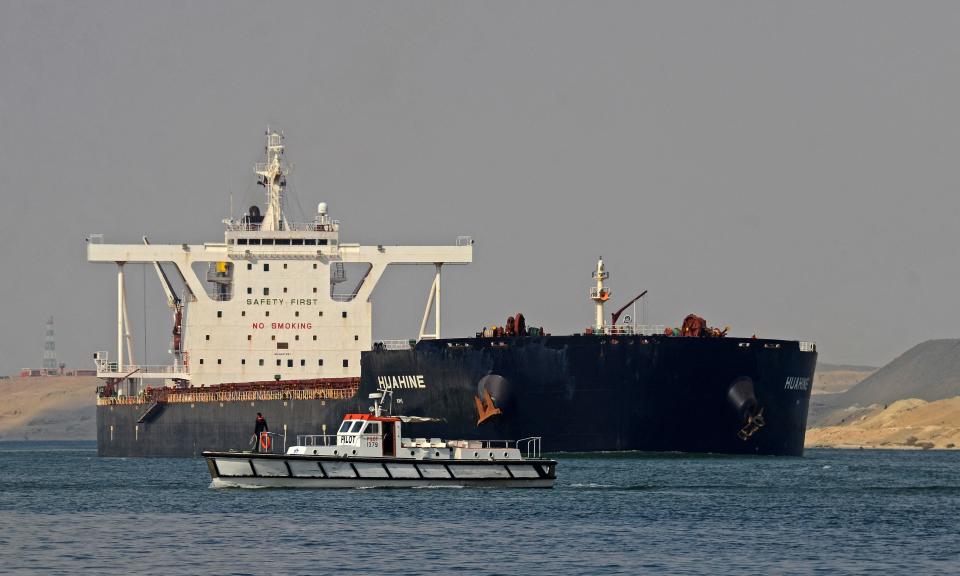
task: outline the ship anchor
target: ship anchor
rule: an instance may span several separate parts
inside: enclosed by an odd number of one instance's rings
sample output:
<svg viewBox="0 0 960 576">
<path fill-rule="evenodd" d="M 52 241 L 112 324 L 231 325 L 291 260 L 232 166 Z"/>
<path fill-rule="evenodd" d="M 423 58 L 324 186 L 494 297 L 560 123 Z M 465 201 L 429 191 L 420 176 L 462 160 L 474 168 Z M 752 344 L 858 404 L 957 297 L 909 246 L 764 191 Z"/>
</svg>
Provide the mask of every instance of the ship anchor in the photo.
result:
<svg viewBox="0 0 960 576">
<path fill-rule="evenodd" d="M 738 432 L 738 436 L 741 440 L 746 441 L 761 428 L 765 425 L 765 420 L 763 416 L 763 408 L 760 408 L 755 415 L 748 415 L 746 423 Z"/>
</svg>

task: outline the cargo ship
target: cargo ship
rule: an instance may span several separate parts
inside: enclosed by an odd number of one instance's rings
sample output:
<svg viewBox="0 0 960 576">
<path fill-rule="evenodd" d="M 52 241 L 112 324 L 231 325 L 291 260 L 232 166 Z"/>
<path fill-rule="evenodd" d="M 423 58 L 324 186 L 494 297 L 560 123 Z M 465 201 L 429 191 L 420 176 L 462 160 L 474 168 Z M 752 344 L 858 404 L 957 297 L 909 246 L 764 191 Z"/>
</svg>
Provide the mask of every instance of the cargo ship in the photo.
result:
<svg viewBox="0 0 960 576">
<path fill-rule="evenodd" d="M 460 235 L 453 244 L 432 246 L 364 245 L 340 242 L 340 224 L 321 201 L 311 222 L 289 221 L 285 209 L 288 168 L 282 132 L 267 130 L 264 161 L 254 165 L 258 185 L 264 187 L 264 209 L 251 205 L 240 218 L 226 218 L 223 241 L 192 245 L 111 244 L 98 234 L 87 237 L 87 260 L 117 266 L 116 350 L 94 353 L 97 374 L 104 382 L 97 390 L 98 453 L 103 456 L 200 456 L 201 452 L 246 449 L 257 413 L 263 413 L 272 432 L 282 438 L 328 433 L 346 414 L 363 413 L 369 396 L 389 390 L 394 415 L 437 419 L 422 428 L 425 435 L 469 439 L 542 437 L 544 451 L 668 451 L 801 456 L 817 354 L 814 342 L 733 337 L 690 314 L 680 328 L 641 325 L 618 310 L 606 318 L 609 275 L 601 258 L 594 269 L 588 297 L 595 309 L 595 323 L 577 334 L 553 335 L 527 324 L 522 314 L 511 315 L 503 326 L 486 327 L 467 337 L 441 337 L 441 274 L 445 267 L 471 263 L 474 239 Z M 171 363 L 159 366 L 135 363 L 123 268 L 130 263 L 153 266 L 171 312 Z M 434 273 L 417 337 L 398 341 L 374 341 L 372 292 L 389 265 L 423 265 Z"/>
</svg>

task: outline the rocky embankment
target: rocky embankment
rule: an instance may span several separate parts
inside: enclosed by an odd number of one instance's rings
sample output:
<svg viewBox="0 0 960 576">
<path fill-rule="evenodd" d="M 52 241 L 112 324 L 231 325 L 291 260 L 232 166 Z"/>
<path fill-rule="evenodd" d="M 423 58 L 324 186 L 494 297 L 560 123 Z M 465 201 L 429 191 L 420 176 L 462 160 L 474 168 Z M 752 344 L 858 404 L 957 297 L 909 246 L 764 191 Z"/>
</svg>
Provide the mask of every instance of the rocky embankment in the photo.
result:
<svg viewBox="0 0 960 576">
<path fill-rule="evenodd" d="M 13 378 L 0 380 L 0 440 L 88 440 L 96 438 L 96 415 L 95 390 L 101 381 L 95 377 L 37 377 L 33 378 Z"/>
</svg>

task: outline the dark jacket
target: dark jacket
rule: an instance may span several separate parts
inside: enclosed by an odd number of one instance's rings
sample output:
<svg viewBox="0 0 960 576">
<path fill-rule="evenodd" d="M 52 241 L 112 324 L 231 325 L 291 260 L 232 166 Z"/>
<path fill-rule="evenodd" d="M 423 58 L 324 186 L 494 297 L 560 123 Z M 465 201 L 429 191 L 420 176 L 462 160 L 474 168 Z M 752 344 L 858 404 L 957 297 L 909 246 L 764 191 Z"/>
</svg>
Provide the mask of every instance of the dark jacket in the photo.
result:
<svg viewBox="0 0 960 576">
<path fill-rule="evenodd" d="M 269 429 L 266 420 L 261 416 L 257 417 L 255 427 L 255 433 L 258 437 L 262 432 L 267 432 Z"/>
</svg>

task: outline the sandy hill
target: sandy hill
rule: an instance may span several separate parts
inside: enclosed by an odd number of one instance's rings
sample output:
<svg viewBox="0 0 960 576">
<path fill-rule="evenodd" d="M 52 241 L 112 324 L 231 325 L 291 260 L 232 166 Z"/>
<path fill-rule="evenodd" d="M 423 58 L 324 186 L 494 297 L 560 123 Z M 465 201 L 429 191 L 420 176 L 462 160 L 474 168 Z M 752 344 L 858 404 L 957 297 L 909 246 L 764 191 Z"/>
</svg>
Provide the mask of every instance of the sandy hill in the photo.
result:
<svg viewBox="0 0 960 576">
<path fill-rule="evenodd" d="M 902 399 L 913 398 L 929 401 L 935 401 L 960 395 L 960 339 L 931 340 L 916 345 L 851 388 L 841 393 L 816 396 L 812 398 L 809 422 L 813 426 L 835 425 L 862 414 L 852 413 L 856 408 L 867 409 L 874 405 L 887 405 Z"/>
<path fill-rule="evenodd" d="M 45 377 L 41 378 L 13 378 L 0 380 L 0 440 L 96 439 L 96 424 L 95 389 L 101 382 L 97 377 Z"/>
<path fill-rule="evenodd" d="M 823 363 L 817 364 L 812 394 L 817 395 L 842 393 L 857 385 L 876 371 L 875 367 L 843 365 L 835 365 Z"/>
<path fill-rule="evenodd" d="M 886 406 L 878 405 L 850 417 L 841 425 L 810 429 L 806 435 L 806 446 L 810 447 L 921 448 L 954 449 L 960 446 L 960 396 L 931 402 L 914 398 L 896 401 Z"/>
<path fill-rule="evenodd" d="M 947 340 L 932 340 L 921 343 L 908 350 L 888 364 L 884 366 L 862 382 L 844 393 L 838 400 L 845 405 L 866 405 L 876 403 L 888 403 L 907 398 L 917 398 L 929 401 L 939 400 L 960 395 L 960 340 L 955 339 Z"/>
</svg>

